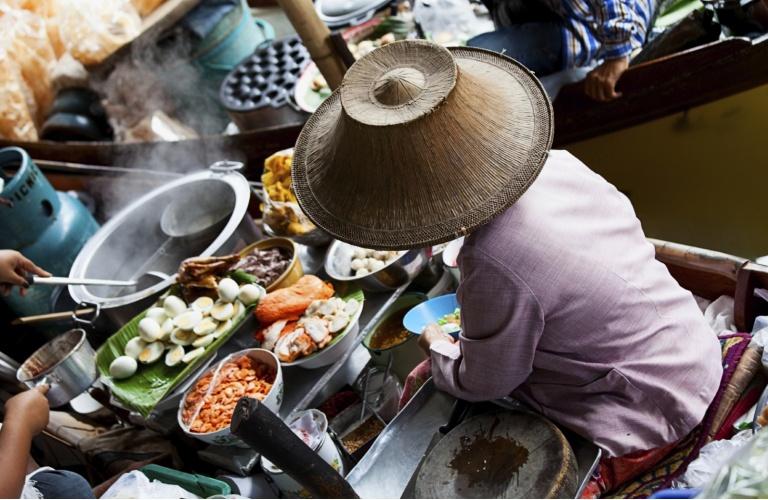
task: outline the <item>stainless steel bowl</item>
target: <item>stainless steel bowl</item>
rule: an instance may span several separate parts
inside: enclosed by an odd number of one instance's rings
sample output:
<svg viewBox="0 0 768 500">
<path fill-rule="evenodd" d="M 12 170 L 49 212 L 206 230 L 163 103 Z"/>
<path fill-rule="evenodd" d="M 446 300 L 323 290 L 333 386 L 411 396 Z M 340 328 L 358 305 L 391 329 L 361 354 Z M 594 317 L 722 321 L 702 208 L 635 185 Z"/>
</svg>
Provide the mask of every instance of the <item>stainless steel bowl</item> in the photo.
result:
<svg viewBox="0 0 768 500">
<path fill-rule="evenodd" d="M 337 281 L 358 283 L 363 290 L 375 292 L 393 290 L 413 279 L 424 269 L 428 262 L 428 249 L 424 248 L 402 251 L 397 259 L 385 267 L 378 271 L 361 277 L 357 277 L 351 274 L 348 268 L 352 253 L 357 247 L 337 240 L 331 244 L 326 255 L 325 264 L 325 271 L 328 276 Z"/>
<path fill-rule="evenodd" d="M 56 407 L 64 405 L 88 389 L 98 377 L 95 362 L 95 352 L 87 340 L 85 331 L 81 329 L 74 329 L 63 333 L 44 345 L 29 357 L 19 368 L 17 372 L 17 379 L 31 388 L 44 384 L 50 385 L 46 396 L 51 407 Z"/>
</svg>

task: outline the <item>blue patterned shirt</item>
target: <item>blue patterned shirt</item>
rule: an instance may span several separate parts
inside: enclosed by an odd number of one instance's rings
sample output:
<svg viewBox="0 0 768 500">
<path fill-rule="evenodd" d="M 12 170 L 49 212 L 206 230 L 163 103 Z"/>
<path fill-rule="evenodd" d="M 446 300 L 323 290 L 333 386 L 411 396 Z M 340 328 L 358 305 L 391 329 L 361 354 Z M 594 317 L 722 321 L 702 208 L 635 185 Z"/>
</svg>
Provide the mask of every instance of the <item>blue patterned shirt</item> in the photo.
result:
<svg viewBox="0 0 768 500">
<path fill-rule="evenodd" d="M 565 59 L 566 67 L 585 66 L 597 59 L 614 59 L 628 56 L 643 45 L 649 30 L 655 6 L 653 0 L 563 0 L 562 4 L 566 15 L 566 25 L 564 29 Z"/>
</svg>

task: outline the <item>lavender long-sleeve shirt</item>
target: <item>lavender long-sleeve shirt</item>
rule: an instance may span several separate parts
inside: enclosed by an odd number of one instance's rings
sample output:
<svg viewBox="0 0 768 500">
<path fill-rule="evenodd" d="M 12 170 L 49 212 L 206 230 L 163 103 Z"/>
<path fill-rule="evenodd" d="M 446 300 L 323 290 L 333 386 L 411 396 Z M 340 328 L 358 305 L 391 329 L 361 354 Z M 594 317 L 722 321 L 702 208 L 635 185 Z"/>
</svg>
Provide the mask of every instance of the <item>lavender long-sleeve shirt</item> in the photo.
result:
<svg viewBox="0 0 768 500">
<path fill-rule="evenodd" d="M 583 435 L 614 456 L 655 448 L 681 439 L 700 422 L 717 389 L 722 374 L 719 343 L 700 312 L 691 293 L 681 288 L 655 256 L 629 201 L 617 189 L 565 151 L 552 151 L 539 177 L 515 205 L 468 237 L 458 259 L 463 279 L 458 291 L 464 331 L 459 343 L 438 342 L 432 345 L 433 377 L 438 387 L 456 396 L 475 401 L 500 398 L 511 394 L 561 425 Z"/>
</svg>

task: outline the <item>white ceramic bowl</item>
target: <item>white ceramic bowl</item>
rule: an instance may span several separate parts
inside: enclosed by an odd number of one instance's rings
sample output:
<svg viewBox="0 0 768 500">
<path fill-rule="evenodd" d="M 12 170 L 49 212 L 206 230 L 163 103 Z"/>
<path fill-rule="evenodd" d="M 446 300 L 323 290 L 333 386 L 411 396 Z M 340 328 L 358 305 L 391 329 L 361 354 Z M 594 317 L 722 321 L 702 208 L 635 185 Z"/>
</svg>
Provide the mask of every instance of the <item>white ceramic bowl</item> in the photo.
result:
<svg viewBox="0 0 768 500">
<path fill-rule="evenodd" d="M 252 348 L 235 352 L 218 362 L 200 375 L 184 394 L 180 401 L 177 416 L 178 424 L 186 434 L 209 444 L 229 446 L 249 447 L 232 433 L 229 426 L 214 432 L 200 433 L 191 431 L 182 421 L 182 414 L 185 401 L 194 388 L 198 379 L 210 372 L 217 369 L 222 363 L 230 359 L 246 355 L 255 361 L 266 364 L 276 370 L 275 380 L 270 391 L 262 403 L 277 415 L 283 401 L 284 389 L 284 383 L 280 363 L 276 356 L 268 350 L 257 348 Z"/>
<path fill-rule="evenodd" d="M 350 347 L 355 344 L 355 339 L 359 331 L 359 319 L 363 309 L 364 302 L 363 300 L 357 310 L 351 318 L 349 323 L 345 329 L 334 339 L 335 343 L 307 356 L 290 363 L 281 363 L 283 367 L 299 366 L 306 369 L 313 369 L 331 365 L 341 358 Z"/>
</svg>

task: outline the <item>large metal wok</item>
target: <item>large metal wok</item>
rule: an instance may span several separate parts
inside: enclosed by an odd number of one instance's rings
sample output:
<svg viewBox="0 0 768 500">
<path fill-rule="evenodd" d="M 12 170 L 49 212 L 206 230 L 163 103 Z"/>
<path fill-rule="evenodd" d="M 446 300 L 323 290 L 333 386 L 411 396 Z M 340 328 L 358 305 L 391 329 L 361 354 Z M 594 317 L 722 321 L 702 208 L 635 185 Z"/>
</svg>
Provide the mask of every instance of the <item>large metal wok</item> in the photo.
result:
<svg viewBox="0 0 768 500">
<path fill-rule="evenodd" d="M 78 255 L 70 271 L 70 278 L 103 278 L 119 280 L 139 280 L 136 287 L 112 287 L 75 285 L 67 287 L 71 302 L 79 306 L 96 305 L 99 312 L 95 327 L 109 335 L 150 304 L 174 282 L 176 272 L 182 260 L 189 257 L 230 254 L 258 239 L 258 229 L 247 212 L 251 192 L 247 180 L 236 171 L 243 165 L 231 162 L 217 162 L 207 170 L 184 176 L 150 192 L 136 200 L 106 223 L 89 241 Z M 67 303 L 65 296 L 60 302 Z"/>
</svg>

